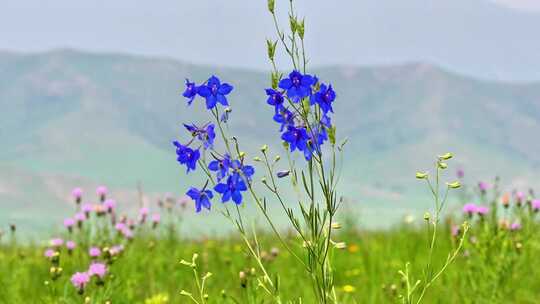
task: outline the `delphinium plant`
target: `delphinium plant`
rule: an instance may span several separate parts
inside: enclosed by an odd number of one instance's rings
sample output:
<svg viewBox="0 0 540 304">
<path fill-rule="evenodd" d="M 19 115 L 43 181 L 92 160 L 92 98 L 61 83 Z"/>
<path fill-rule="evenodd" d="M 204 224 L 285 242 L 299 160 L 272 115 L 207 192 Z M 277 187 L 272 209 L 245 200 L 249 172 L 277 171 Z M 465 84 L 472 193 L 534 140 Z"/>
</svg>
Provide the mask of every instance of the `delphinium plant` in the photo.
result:
<svg viewBox="0 0 540 304">
<path fill-rule="evenodd" d="M 336 94 L 332 85 L 323 82 L 317 77 L 308 73 L 306 52 L 304 47 L 305 21 L 298 18 L 290 0 L 289 27 L 287 33 L 281 29 L 276 16 L 274 0 L 268 0 L 268 9 L 273 19 L 277 35 L 277 41 L 267 40 L 268 55 L 272 68 L 270 87 L 262 91 L 260 105 L 268 105 L 278 133 L 276 142 L 281 141 L 286 157 L 286 164 L 282 164 L 281 155 L 272 153 L 268 146 L 264 145 L 253 161 L 262 164 L 262 172 L 256 180 L 255 168 L 240 145 L 240 139 L 227 133 L 232 111 L 228 98 L 233 89 L 232 85 L 212 76 L 200 84 L 187 80 L 183 95 L 190 106 L 197 97 L 201 97 L 211 120 L 197 124 L 185 124 L 188 135 L 186 140 L 174 142 L 178 162 L 187 168 L 187 173 L 200 169 L 206 176 L 199 186 L 190 188 L 186 193 L 194 200 L 197 212 L 211 207 L 216 200 L 224 202 L 222 212 L 234 225 L 243 239 L 248 251 L 255 260 L 260 271 L 259 288 L 277 303 L 281 303 L 278 274 L 270 274 L 263 264 L 255 230 L 249 227 L 242 208 L 249 196 L 283 246 L 304 269 L 312 284 L 314 295 L 319 303 L 338 303 L 334 284 L 334 270 L 331 262 L 332 250 L 338 242 L 334 242 L 332 232 L 340 198 L 336 189 L 339 179 L 339 162 L 344 143 L 336 144 L 336 129 L 331 118 Z M 281 206 L 296 234 L 295 243 L 284 237 L 269 214 L 269 206 Z M 290 59 L 293 70 L 285 74 L 279 71 L 275 60 L 276 51 L 283 49 Z M 297 194 L 293 200 L 283 192 L 277 179 L 288 179 L 288 184 Z"/>
<path fill-rule="evenodd" d="M 434 253 L 437 247 L 437 243 L 440 232 L 442 213 L 447 203 L 448 195 L 451 190 L 460 188 L 461 184 L 457 181 L 442 183 L 441 178 L 442 173 L 448 168 L 447 162 L 453 157 L 450 153 L 438 156 L 435 162 L 435 172 L 432 178 L 428 172 L 416 172 L 416 179 L 425 180 L 433 197 L 434 203 L 432 213 L 428 212 L 424 213 L 424 218 L 429 236 L 427 245 L 428 253 L 425 265 L 422 269 L 422 277 L 418 279 L 414 278 L 412 267 L 408 262 L 405 266 L 405 269 L 398 271 L 404 283 L 404 293 L 400 294 L 401 301 L 406 304 L 417 303 L 421 303 L 430 287 L 440 278 L 447 269 L 455 260 L 458 256 L 463 246 L 469 227 L 468 223 L 464 222 L 461 226 L 462 233 L 457 245 L 452 251 L 448 253 L 446 260 L 442 261 L 442 265 L 438 265 L 433 259 Z"/>
</svg>

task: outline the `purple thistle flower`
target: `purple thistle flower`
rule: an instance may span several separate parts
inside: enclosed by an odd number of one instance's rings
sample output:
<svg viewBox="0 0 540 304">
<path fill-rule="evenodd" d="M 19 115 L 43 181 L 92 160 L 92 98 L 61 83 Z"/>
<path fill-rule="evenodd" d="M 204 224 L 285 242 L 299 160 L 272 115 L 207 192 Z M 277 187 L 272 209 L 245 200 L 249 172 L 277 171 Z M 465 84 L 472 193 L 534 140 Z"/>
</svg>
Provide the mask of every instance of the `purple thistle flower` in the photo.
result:
<svg viewBox="0 0 540 304">
<path fill-rule="evenodd" d="M 457 237 L 460 233 L 460 226 L 456 225 L 452 225 L 451 228 L 451 234 L 453 237 Z"/>
<path fill-rule="evenodd" d="M 463 206 L 463 212 L 471 216 L 477 211 L 477 206 L 473 203 L 468 203 Z"/>
<path fill-rule="evenodd" d="M 484 182 L 479 182 L 478 186 L 481 192 L 484 193 L 489 189 L 490 185 L 488 183 Z"/>
<path fill-rule="evenodd" d="M 85 272 L 77 272 L 71 276 L 71 282 L 74 286 L 74 287 L 78 289 L 79 293 L 80 293 L 84 292 L 84 289 L 89 282 L 90 280 L 90 276 Z"/>
<path fill-rule="evenodd" d="M 115 225 L 115 229 L 120 232 L 123 230 L 127 228 L 126 224 L 122 222 L 120 222 Z"/>
<path fill-rule="evenodd" d="M 71 251 L 76 248 L 76 244 L 75 242 L 70 240 L 71 241 L 67 241 L 66 244 L 66 248 L 70 251 Z"/>
<path fill-rule="evenodd" d="M 107 272 L 107 268 L 105 264 L 101 263 L 93 262 L 89 267 L 88 272 L 87 272 L 89 276 L 96 276 L 100 279 L 103 279 L 105 276 Z"/>
<path fill-rule="evenodd" d="M 99 186 L 98 188 L 97 186 L 96 192 L 99 197 L 105 197 L 103 196 L 107 195 L 108 190 L 106 186 Z"/>
<path fill-rule="evenodd" d="M 521 229 L 522 227 L 522 226 L 519 222 L 515 222 L 511 224 L 510 229 L 512 231 L 516 231 Z"/>
<path fill-rule="evenodd" d="M 88 217 L 90 213 L 93 209 L 93 205 L 91 204 L 86 203 L 81 206 L 81 210 L 86 216 L 87 217 Z"/>
<path fill-rule="evenodd" d="M 77 203 L 80 203 L 82 197 L 83 191 L 81 188 L 77 187 L 72 190 L 71 194 Z"/>
<path fill-rule="evenodd" d="M 104 201 L 103 206 L 109 213 L 113 212 L 116 207 L 116 201 L 112 199 L 108 199 Z"/>
<path fill-rule="evenodd" d="M 95 258 L 100 256 L 101 254 L 101 249 L 97 247 L 92 247 L 89 249 L 89 253 L 90 257 L 91 257 Z"/>
<path fill-rule="evenodd" d="M 123 229 L 122 230 L 121 232 L 122 234 L 126 239 L 131 240 L 133 237 L 133 231 L 127 227 Z"/>
<path fill-rule="evenodd" d="M 115 256 L 119 254 L 123 251 L 124 248 L 123 245 L 116 245 L 112 247 L 111 247 L 109 251 L 112 256 Z"/>
<path fill-rule="evenodd" d="M 481 216 L 487 215 L 489 212 L 489 208 L 485 206 L 477 206 L 476 211 L 477 214 Z"/>
<path fill-rule="evenodd" d="M 53 248 L 61 247 L 64 243 L 63 239 L 59 238 L 54 238 L 50 240 L 50 246 L 55 247 Z"/>
<path fill-rule="evenodd" d="M 149 213 L 149 208 L 145 207 L 141 207 L 143 208 L 140 208 L 139 212 L 139 216 L 142 217 L 147 217 Z"/>
<path fill-rule="evenodd" d="M 80 213 L 76 213 L 74 217 L 77 222 L 80 223 L 86 220 L 86 216 L 84 212 L 78 212 Z"/>
<path fill-rule="evenodd" d="M 211 109 L 215 107 L 217 103 L 219 103 L 225 106 L 228 106 L 228 102 L 225 96 L 229 94 L 233 89 L 231 85 L 227 83 L 221 83 L 219 79 L 215 76 L 211 76 L 207 81 L 206 85 L 201 85 L 198 89 L 198 94 L 206 99 L 206 105 L 207 109 Z"/>
<path fill-rule="evenodd" d="M 161 221 L 161 217 L 160 214 L 156 213 L 157 214 L 153 214 L 151 218 L 152 222 L 156 224 L 160 222 Z"/>
<path fill-rule="evenodd" d="M 73 227 L 76 223 L 76 221 L 72 218 L 66 218 L 63 223 L 65 227 L 66 228 L 71 232 Z"/>
<path fill-rule="evenodd" d="M 202 210 L 202 206 L 203 207 L 207 209 L 210 210 L 211 206 L 211 202 L 209 201 L 213 198 L 213 194 L 212 191 L 203 189 L 204 190 L 200 190 L 196 188 L 192 187 L 193 188 L 190 188 L 186 194 L 187 195 L 192 199 L 194 200 L 196 209 L 196 212 L 200 212 Z"/>
<path fill-rule="evenodd" d="M 533 199 L 531 202 L 531 206 L 533 210 L 533 211 L 538 212 L 540 209 L 540 199 Z"/>
<path fill-rule="evenodd" d="M 516 204 L 519 206 L 521 206 L 523 203 L 525 196 L 526 195 L 522 192 L 520 191 L 518 192 L 517 192 L 515 196 L 516 198 Z"/>
<path fill-rule="evenodd" d="M 44 255 L 45 257 L 50 258 L 54 256 L 56 251 L 52 249 L 49 248 L 45 250 Z"/>
</svg>

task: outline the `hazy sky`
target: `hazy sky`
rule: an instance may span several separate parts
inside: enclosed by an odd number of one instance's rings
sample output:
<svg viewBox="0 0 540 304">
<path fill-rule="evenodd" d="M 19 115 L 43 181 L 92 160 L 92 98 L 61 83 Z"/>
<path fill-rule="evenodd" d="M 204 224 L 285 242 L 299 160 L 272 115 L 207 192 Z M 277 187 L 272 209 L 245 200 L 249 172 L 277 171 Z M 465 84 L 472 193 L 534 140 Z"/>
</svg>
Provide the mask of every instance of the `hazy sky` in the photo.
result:
<svg viewBox="0 0 540 304">
<path fill-rule="evenodd" d="M 341 64 L 389 64 L 413 61 L 421 61 L 438 64 L 459 72 L 485 78 L 518 81 L 540 80 L 540 0 L 332 0 L 297 0 L 299 13 L 307 19 L 307 45 L 312 63 L 318 65 Z M 172 57 L 188 62 L 257 68 L 266 68 L 264 37 L 273 37 L 272 21 L 266 11 L 266 0 L 75 0 L 3 0 L 0 6 L 0 49 L 23 51 L 40 51 L 66 47 L 96 51 L 111 51 Z M 280 12 L 285 13 L 286 0 L 276 0 Z M 281 20 L 286 24 L 285 14 Z"/>
</svg>

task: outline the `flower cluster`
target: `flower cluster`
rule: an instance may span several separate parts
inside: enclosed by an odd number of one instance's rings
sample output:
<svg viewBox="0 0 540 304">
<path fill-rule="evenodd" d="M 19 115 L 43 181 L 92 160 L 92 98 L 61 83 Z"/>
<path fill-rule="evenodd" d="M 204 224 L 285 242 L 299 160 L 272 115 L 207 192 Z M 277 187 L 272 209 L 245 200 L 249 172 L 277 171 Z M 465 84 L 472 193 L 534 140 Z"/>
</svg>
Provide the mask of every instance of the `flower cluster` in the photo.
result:
<svg viewBox="0 0 540 304">
<path fill-rule="evenodd" d="M 278 84 L 277 89 L 271 88 L 266 89 L 267 103 L 275 108 L 274 121 L 280 124 L 281 139 L 287 143 L 291 152 L 297 150 L 303 153 L 306 160 L 310 160 L 314 154 L 320 154 L 322 144 L 329 139 L 329 133 L 332 129 L 331 120 L 329 115 L 333 112 L 332 104 L 336 98 L 336 94 L 331 85 L 320 83 L 317 77 L 307 74 L 303 74 L 295 70 L 290 73 L 287 78 L 281 79 Z"/>
<path fill-rule="evenodd" d="M 222 202 L 232 201 L 237 204 L 241 204 L 243 200 L 242 192 L 247 191 L 249 183 L 255 171 L 253 166 L 245 164 L 244 157 L 240 155 L 235 160 L 231 155 L 231 150 L 221 154 L 214 147 L 214 142 L 216 137 L 215 124 L 209 122 L 201 126 L 193 124 L 183 124 L 192 137 L 185 146 L 178 141 L 172 142 L 176 148 L 177 160 L 181 165 L 185 165 L 188 173 L 197 169 L 197 164 L 206 165 L 206 161 L 202 162 L 201 158 L 208 153 L 201 153 L 201 149 L 209 152 L 213 159 L 204 169 L 212 179 L 211 172 L 213 172 L 217 181 L 212 189 L 208 189 L 208 181 L 202 189 L 191 187 L 186 193 L 195 203 L 196 212 L 200 212 L 202 208 L 211 209 L 211 201 L 214 196 L 214 191 L 220 194 Z M 226 121 L 230 110 L 226 109 L 223 116 L 219 119 L 217 104 L 229 106 L 226 96 L 234 89 L 229 83 L 222 83 L 218 77 L 212 75 L 207 81 L 199 86 L 186 79 L 186 88 L 183 94 L 188 100 L 188 105 L 192 104 L 197 95 L 206 99 L 206 108 L 214 114 L 218 124 Z"/>
</svg>

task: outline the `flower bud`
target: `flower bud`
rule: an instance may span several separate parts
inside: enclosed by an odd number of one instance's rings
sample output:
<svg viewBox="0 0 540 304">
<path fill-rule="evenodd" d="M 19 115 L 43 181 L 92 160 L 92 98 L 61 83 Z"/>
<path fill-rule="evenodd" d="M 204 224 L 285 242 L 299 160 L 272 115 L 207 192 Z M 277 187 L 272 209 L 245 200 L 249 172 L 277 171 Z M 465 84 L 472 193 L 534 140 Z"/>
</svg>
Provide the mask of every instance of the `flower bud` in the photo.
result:
<svg viewBox="0 0 540 304">
<path fill-rule="evenodd" d="M 331 229 L 337 229 L 335 230 L 340 229 L 342 228 L 342 226 L 339 222 L 336 222 L 332 223 L 331 227 L 333 228 Z"/>
<path fill-rule="evenodd" d="M 268 0 L 267 5 L 268 3 L 268 9 L 271 14 L 274 14 L 275 4 L 275 0 Z"/>
<path fill-rule="evenodd" d="M 297 23 L 297 27 L 299 36 L 301 39 L 304 39 L 305 25 L 305 21 L 303 18 L 302 21 L 299 23 Z"/>
<path fill-rule="evenodd" d="M 277 176 L 278 178 L 282 178 L 288 176 L 290 174 L 290 170 L 283 170 L 285 171 L 281 171 L 277 172 Z"/>
<path fill-rule="evenodd" d="M 426 179 L 428 177 L 428 173 L 426 172 L 417 172 L 416 174 L 416 178 L 419 179 Z"/>
<path fill-rule="evenodd" d="M 339 242 L 337 243 L 333 246 L 337 249 L 345 249 L 347 247 L 345 242 Z"/>
<path fill-rule="evenodd" d="M 450 153 L 446 153 L 437 157 L 440 159 L 443 160 L 448 160 L 452 158 L 454 156 Z"/>
<path fill-rule="evenodd" d="M 290 15 L 289 14 L 290 28 L 292 33 L 295 34 L 297 31 L 297 21 L 294 16 Z"/>
<path fill-rule="evenodd" d="M 429 221 L 431 216 L 429 212 L 425 212 L 423 217 L 425 221 Z"/>
<path fill-rule="evenodd" d="M 274 60 L 276 47 L 277 45 L 277 41 L 273 42 L 269 40 L 267 40 L 267 50 L 269 59 L 272 61 Z"/>
<path fill-rule="evenodd" d="M 443 169 L 447 169 L 448 165 L 447 164 L 443 162 L 439 162 L 438 165 L 439 168 L 445 170 Z"/>
<path fill-rule="evenodd" d="M 242 151 L 239 153 L 239 158 L 242 159 L 245 157 L 246 153 Z"/>
<path fill-rule="evenodd" d="M 461 187 L 461 185 L 459 181 L 453 181 L 455 182 L 447 183 L 446 183 L 449 188 L 456 189 Z"/>
<path fill-rule="evenodd" d="M 274 158 L 274 162 L 276 162 L 280 161 L 281 158 L 280 155 L 276 155 L 275 160 Z"/>
<path fill-rule="evenodd" d="M 253 161 L 258 162 L 262 161 L 261 160 L 260 158 L 256 156 L 256 157 L 253 158 Z"/>
<path fill-rule="evenodd" d="M 264 145 L 260 148 L 261 152 L 265 153 L 268 149 L 268 145 L 264 144 L 266 145 Z"/>
</svg>

